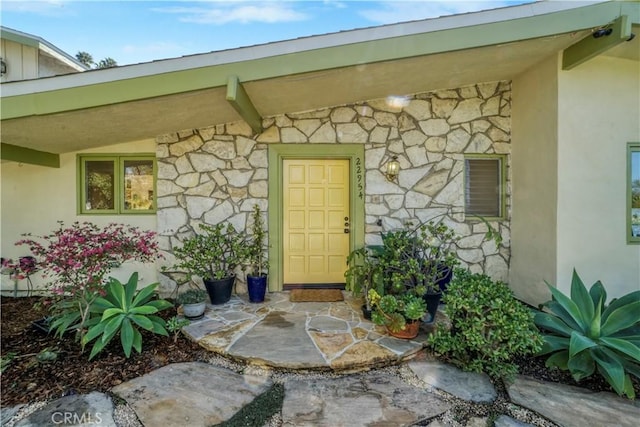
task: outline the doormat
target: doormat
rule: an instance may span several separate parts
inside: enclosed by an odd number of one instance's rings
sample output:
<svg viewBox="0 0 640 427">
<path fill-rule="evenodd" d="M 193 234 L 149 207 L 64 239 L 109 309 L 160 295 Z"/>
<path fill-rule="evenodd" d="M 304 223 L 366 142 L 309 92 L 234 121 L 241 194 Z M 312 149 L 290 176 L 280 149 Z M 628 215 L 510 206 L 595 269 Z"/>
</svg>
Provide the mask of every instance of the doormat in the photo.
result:
<svg viewBox="0 0 640 427">
<path fill-rule="evenodd" d="M 294 289 L 290 291 L 290 302 L 327 302 L 344 301 L 343 292 L 339 289 Z"/>
</svg>

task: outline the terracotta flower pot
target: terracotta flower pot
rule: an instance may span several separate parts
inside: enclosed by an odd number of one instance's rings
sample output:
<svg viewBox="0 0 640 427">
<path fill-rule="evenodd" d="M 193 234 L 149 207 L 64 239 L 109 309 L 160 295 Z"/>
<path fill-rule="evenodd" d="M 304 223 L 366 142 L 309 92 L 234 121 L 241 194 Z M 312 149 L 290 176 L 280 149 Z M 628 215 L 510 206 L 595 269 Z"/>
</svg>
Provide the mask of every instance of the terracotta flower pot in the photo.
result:
<svg viewBox="0 0 640 427">
<path fill-rule="evenodd" d="M 387 328 L 388 333 L 392 336 L 397 338 L 406 339 L 410 339 L 414 338 L 418 335 L 420 323 L 419 319 L 414 321 L 407 321 L 406 326 L 405 324 L 405 329 L 397 332 L 392 332 Z"/>
</svg>

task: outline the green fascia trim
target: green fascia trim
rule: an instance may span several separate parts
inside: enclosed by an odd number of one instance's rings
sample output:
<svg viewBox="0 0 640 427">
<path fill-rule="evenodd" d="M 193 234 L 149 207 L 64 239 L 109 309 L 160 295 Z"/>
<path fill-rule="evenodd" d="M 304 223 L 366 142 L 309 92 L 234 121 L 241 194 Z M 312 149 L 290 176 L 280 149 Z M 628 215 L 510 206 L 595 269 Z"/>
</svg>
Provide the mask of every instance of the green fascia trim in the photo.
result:
<svg viewBox="0 0 640 427">
<path fill-rule="evenodd" d="M 38 48 L 40 47 L 40 42 L 33 38 L 25 36 L 2 30 L 0 30 L 0 38 L 4 39 L 31 47 Z"/>
<path fill-rule="evenodd" d="M 282 186 L 283 178 L 282 165 L 284 159 L 298 158 L 311 159 L 350 159 L 350 199 L 351 203 L 350 212 L 351 223 L 350 244 L 350 250 L 364 245 L 365 225 L 364 146 L 360 144 L 268 144 L 269 171 L 268 182 L 268 202 L 269 258 L 269 291 L 281 291 L 283 287 L 283 266 L 282 231 L 283 218 L 282 205 Z"/>
<path fill-rule="evenodd" d="M 227 85 L 227 93 L 226 98 L 232 106 L 251 127 L 255 134 L 259 134 L 263 132 L 262 123 L 262 118 L 253 104 L 251 100 L 241 84 L 240 83 L 238 77 L 234 75 L 229 77 Z"/>
<path fill-rule="evenodd" d="M 504 154 L 485 154 L 479 153 L 468 154 L 464 153 L 464 159 L 495 159 L 500 160 L 500 187 L 501 191 L 500 210 L 501 215 L 497 217 L 481 217 L 477 215 L 467 214 L 466 211 L 466 204 L 464 207 L 466 220 L 474 220 L 474 218 L 478 220 L 495 221 L 503 221 L 508 219 L 507 210 L 507 195 L 506 191 L 507 187 L 507 167 L 508 155 Z M 466 188 L 466 174 L 463 167 L 463 188 Z"/>
<path fill-rule="evenodd" d="M 58 154 L 31 149 L 4 143 L 0 143 L 0 158 L 4 160 L 49 167 L 56 168 L 60 168 L 60 159 Z"/>
<path fill-rule="evenodd" d="M 210 88 L 227 86 L 228 76 L 236 76 L 244 82 L 330 69 L 480 47 L 560 34 L 607 24 L 620 16 L 622 7 L 618 1 L 592 5 L 577 9 L 506 21 L 417 34 L 298 52 L 238 62 L 108 82 L 98 84 L 2 98 L 2 107 L 0 114 L 1 120 L 36 115 L 50 114 L 144 99 Z"/>
<path fill-rule="evenodd" d="M 76 154 L 76 209 L 77 215 L 145 215 L 156 214 L 157 210 L 157 161 L 154 153 L 89 153 L 89 154 Z M 124 209 L 123 176 L 124 172 L 123 167 L 124 160 L 153 160 L 154 186 L 154 206 L 153 210 L 138 211 Z M 114 164 L 114 173 L 116 177 L 114 184 L 115 202 L 114 209 L 104 210 L 86 210 L 85 205 L 86 201 L 84 192 L 85 170 L 83 163 L 88 160 L 97 161 L 95 160 L 112 161 Z"/>
<path fill-rule="evenodd" d="M 626 217 L 626 228 L 627 244 L 640 244 L 640 237 L 633 237 L 631 233 L 632 216 L 631 214 L 632 204 L 631 206 L 632 198 L 631 196 L 632 192 L 632 170 L 631 153 L 640 153 L 640 142 L 631 142 L 627 144 L 627 186 L 626 209 L 627 212 Z"/>
<path fill-rule="evenodd" d="M 562 68 L 564 70 L 570 70 L 575 67 L 604 52 L 619 44 L 627 41 L 631 35 L 631 21 L 627 15 L 624 15 L 614 21 L 610 27 L 613 32 L 608 36 L 604 36 L 597 38 L 590 36 L 585 38 L 564 50 Z"/>
</svg>

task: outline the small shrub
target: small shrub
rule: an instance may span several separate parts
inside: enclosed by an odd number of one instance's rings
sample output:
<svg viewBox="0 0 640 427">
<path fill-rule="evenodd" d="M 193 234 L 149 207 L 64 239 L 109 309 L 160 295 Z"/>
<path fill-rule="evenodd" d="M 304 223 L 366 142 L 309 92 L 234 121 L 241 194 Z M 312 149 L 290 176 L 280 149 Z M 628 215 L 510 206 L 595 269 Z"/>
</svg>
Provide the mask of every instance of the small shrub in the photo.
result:
<svg viewBox="0 0 640 427">
<path fill-rule="evenodd" d="M 178 316 L 174 316 L 167 320 L 166 325 L 166 329 L 172 334 L 173 338 L 173 342 L 176 343 L 181 330 L 184 326 L 188 326 L 190 323 L 189 319 L 179 318 Z"/>
<path fill-rule="evenodd" d="M 83 346 L 97 338 L 88 359 L 95 357 L 111 340 L 119 332 L 123 350 L 126 357 L 130 356 L 132 347 L 140 354 L 142 347 L 142 336 L 138 328 L 139 327 L 157 334 L 168 336 L 163 319 L 152 314 L 173 306 L 170 302 L 163 300 L 154 300 L 154 292 L 159 283 L 150 284 L 136 293 L 138 278 L 138 273 L 133 273 L 126 284 L 120 283 L 116 278 L 111 278 L 106 290 L 106 296 L 96 298 L 91 310 L 101 316 L 99 322 L 90 328 L 82 341 Z"/>
<path fill-rule="evenodd" d="M 536 353 L 542 347 L 542 339 L 533 321 L 533 315 L 527 307 L 515 299 L 511 291 L 504 282 L 495 282 L 488 276 L 481 274 L 474 274 L 461 269 L 456 269 L 453 279 L 442 301 L 446 303 L 445 312 L 452 321 L 452 330 L 437 329 L 430 339 L 430 343 L 436 353 L 447 357 L 456 365 L 467 371 L 484 372 L 493 377 L 511 380 L 517 372 L 517 367 L 511 360 L 517 355 L 524 355 Z"/>
<path fill-rule="evenodd" d="M 640 291 L 632 292 L 606 305 L 607 294 L 604 287 L 599 280 L 588 290 L 574 269 L 572 280 L 570 298 L 548 284 L 553 299 L 542 305 L 550 311 L 537 313 L 535 317 L 536 324 L 545 331 L 544 344 L 539 354 L 552 354 L 546 361 L 547 366 L 568 370 L 576 381 L 589 377 L 597 370 L 620 396 L 625 395 L 632 399 L 636 396 L 629 374 L 640 377 Z"/>
<path fill-rule="evenodd" d="M 21 263 L 21 270 L 31 272 L 41 267 L 45 277 L 50 279 L 49 286 L 52 292 L 59 297 L 59 301 L 51 306 L 51 330 L 60 336 L 69 330 L 77 330 L 81 343 L 85 330 L 96 322 L 92 318 L 91 307 L 96 298 L 104 293 L 107 284 L 106 275 L 113 269 L 128 261 L 149 262 L 154 261 L 158 255 L 158 245 L 155 232 L 142 230 L 136 227 L 112 223 L 102 227 L 90 222 L 74 222 L 71 226 L 65 227 L 63 222 L 59 221 L 59 228 L 48 235 L 36 236 L 24 233 L 25 239 L 18 241 L 15 245 L 27 245 L 38 260 L 30 259 Z"/>
<path fill-rule="evenodd" d="M 201 289 L 192 288 L 178 294 L 175 301 L 179 304 L 195 304 L 205 302 L 208 295 L 206 291 Z"/>
</svg>

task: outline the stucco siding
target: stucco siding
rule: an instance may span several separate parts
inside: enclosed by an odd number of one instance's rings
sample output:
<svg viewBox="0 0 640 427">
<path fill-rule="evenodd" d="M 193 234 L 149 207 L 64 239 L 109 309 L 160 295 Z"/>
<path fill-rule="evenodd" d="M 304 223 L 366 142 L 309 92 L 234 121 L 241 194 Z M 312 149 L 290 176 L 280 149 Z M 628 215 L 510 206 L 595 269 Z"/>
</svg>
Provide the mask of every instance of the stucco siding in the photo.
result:
<svg viewBox="0 0 640 427">
<path fill-rule="evenodd" d="M 78 153 L 155 153 L 155 140 L 145 140 L 84 151 L 64 154 L 60 156 L 60 169 L 10 162 L 1 164 L 1 218 L 2 236 L 1 249 L 2 257 L 15 259 L 30 254 L 27 246 L 15 246 L 15 242 L 21 239 L 24 232 L 39 235 L 48 234 L 58 227 L 57 221 L 64 221 L 65 225 L 69 225 L 75 221 L 89 221 L 99 225 L 105 225 L 111 222 L 123 223 L 138 226 L 145 230 L 156 230 L 156 215 L 76 215 L 76 158 Z M 133 271 L 139 271 L 142 283 L 151 283 L 157 281 L 157 273 L 154 265 L 132 265 L 115 272 L 114 276 L 124 280 Z M 1 275 L 2 292 L 13 290 L 13 283 L 7 275 Z M 42 281 L 39 273 L 33 277 L 34 285 L 40 286 Z M 19 289 L 26 289 L 26 280 L 21 280 Z"/>
<path fill-rule="evenodd" d="M 559 72 L 558 213 L 558 288 L 569 292 L 572 271 L 574 266 L 588 287 L 597 280 L 602 280 L 610 297 L 618 297 L 631 291 L 640 289 L 640 245 L 629 245 L 626 240 L 626 147 L 628 142 L 640 140 L 640 62 L 603 56 L 588 61 L 572 70 Z"/>
<path fill-rule="evenodd" d="M 549 295 L 545 282 L 555 283 L 556 277 L 556 245 L 557 231 L 556 227 L 557 203 L 557 57 L 553 56 L 514 79 L 512 85 L 513 96 L 512 107 L 512 183 L 513 187 L 512 226 L 512 256 L 509 275 L 509 282 L 516 295 L 522 300 L 534 304 L 547 300 Z"/>
</svg>

